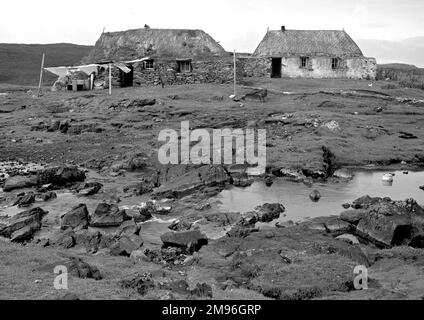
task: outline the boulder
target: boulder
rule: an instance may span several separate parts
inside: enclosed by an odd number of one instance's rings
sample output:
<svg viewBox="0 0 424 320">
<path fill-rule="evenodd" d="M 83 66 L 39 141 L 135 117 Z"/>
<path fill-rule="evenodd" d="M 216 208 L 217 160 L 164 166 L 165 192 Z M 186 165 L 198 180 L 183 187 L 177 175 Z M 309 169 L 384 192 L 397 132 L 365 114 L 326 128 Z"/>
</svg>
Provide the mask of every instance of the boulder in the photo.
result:
<svg viewBox="0 0 424 320">
<path fill-rule="evenodd" d="M 102 276 L 98 268 L 87 263 L 80 258 L 78 257 L 69 257 L 68 259 L 58 264 L 62 264 L 62 265 L 66 266 L 69 274 L 79 278 L 85 278 L 97 280 L 101 280 Z"/>
<path fill-rule="evenodd" d="M 368 206 L 378 203 L 381 199 L 382 198 L 374 197 L 370 197 L 369 195 L 365 195 L 353 201 L 351 206 L 355 209 L 368 208 Z"/>
<path fill-rule="evenodd" d="M 110 246 L 110 250 L 112 255 L 117 256 L 130 256 L 132 252 L 139 249 L 143 246 L 143 242 L 142 238 L 138 235 L 133 234 L 133 235 L 124 234 L 120 236 L 120 237 L 114 244 Z"/>
<path fill-rule="evenodd" d="M 197 283 L 195 288 L 194 289 L 190 291 L 191 295 L 196 296 L 202 298 L 212 298 L 213 296 L 212 291 L 212 287 L 209 285 L 205 283 Z"/>
<path fill-rule="evenodd" d="M 282 204 L 278 203 L 266 203 L 262 205 L 255 208 L 256 212 L 257 210 L 258 221 L 263 222 L 270 222 L 274 220 L 279 218 L 281 214 L 285 212 L 285 208 Z"/>
<path fill-rule="evenodd" d="M 81 185 L 77 190 L 78 194 L 85 196 L 88 196 L 96 194 L 101 189 L 103 185 L 101 183 L 97 182 L 89 182 Z"/>
<path fill-rule="evenodd" d="M 21 242 L 25 241 L 30 240 L 33 238 L 34 233 L 41 229 L 41 223 L 35 222 L 33 222 L 33 223 L 22 228 L 12 233 L 10 238 L 12 242 Z"/>
<path fill-rule="evenodd" d="M 314 190 L 310 193 L 309 198 L 314 202 L 318 202 L 320 200 L 321 196 L 320 192 L 316 190 Z"/>
<path fill-rule="evenodd" d="M 91 227 L 113 227 L 120 226 L 124 221 L 132 219 L 127 215 L 125 210 L 120 210 L 118 206 L 115 204 L 100 203 L 97 207 L 93 215 L 91 215 L 90 224 Z"/>
<path fill-rule="evenodd" d="M 329 233 L 334 236 L 336 236 L 353 231 L 354 227 L 349 223 L 343 220 L 336 216 L 330 216 L 328 217 L 319 217 L 308 220 L 304 222 L 300 223 L 300 225 L 312 230 L 316 230 L 325 233 Z"/>
<path fill-rule="evenodd" d="M 50 183 L 57 186 L 63 186 L 72 183 L 81 182 L 85 180 L 86 176 L 84 171 L 75 166 L 67 166 L 64 165 L 60 166 L 49 167 L 38 171 L 38 184 L 48 184 Z"/>
<path fill-rule="evenodd" d="M 17 189 L 32 187 L 37 185 L 38 181 L 37 176 L 21 176 L 17 175 L 15 176 L 11 176 L 8 178 L 6 180 L 3 187 L 3 191 L 8 192 Z"/>
<path fill-rule="evenodd" d="M 204 245 L 208 244 L 208 238 L 198 230 L 193 230 L 189 231 L 173 232 L 168 232 L 160 236 L 163 243 L 164 247 L 172 247 L 181 248 L 185 250 L 192 251 L 192 250 L 197 251 Z"/>
<path fill-rule="evenodd" d="M 31 238 L 35 232 L 40 229 L 43 216 L 48 213 L 41 208 L 37 207 L 19 213 L 12 217 L 8 219 L 7 224 L 1 228 L 0 235 L 9 238 L 13 238 L 13 240 L 17 242 L 27 240 Z"/>
<path fill-rule="evenodd" d="M 86 204 L 79 204 L 73 208 L 68 212 L 62 216 L 61 225 L 61 230 L 69 228 L 76 230 L 85 229 L 87 229 L 89 225 L 89 215 Z"/>
<path fill-rule="evenodd" d="M 359 244 L 359 240 L 354 235 L 350 234 L 343 234 L 335 238 L 338 240 L 344 241 L 348 243 L 353 245 L 358 244 Z"/>
<path fill-rule="evenodd" d="M 35 202 L 35 194 L 32 192 L 28 192 L 28 193 L 23 195 L 23 196 L 18 197 L 18 199 L 13 203 L 14 207 L 16 205 L 19 207 L 27 207 L 31 205 L 31 204 Z"/>
<path fill-rule="evenodd" d="M 155 190 L 155 194 L 158 196 L 173 198 L 179 198 L 197 191 L 201 188 L 211 186 L 222 186 L 231 180 L 224 167 L 217 165 L 205 165 L 197 167 L 181 165 L 179 166 L 175 166 L 169 167 L 166 171 L 161 174 L 160 178 L 161 186 Z"/>
<path fill-rule="evenodd" d="M 407 244 L 407 240 L 411 238 L 413 230 L 411 223 L 411 218 L 407 215 L 403 215 L 387 216 L 372 210 L 363 218 L 359 222 L 356 228 L 356 234 L 372 242 L 376 245 L 383 248 L 389 248 L 395 245 L 400 245 Z"/>
<path fill-rule="evenodd" d="M 71 230 L 73 229 L 67 229 L 54 237 L 51 241 L 54 245 L 62 248 L 67 249 L 74 247 L 76 244 L 75 236 L 76 236 L 74 231 Z"/>
<path fill-rule="evenodd" d="M 134 220 L 127 220 L 121 224 L 116 233 L 119 236 L 123 234 L 132 235 L 134 234 L 138 236 L 141 228 Z"/>
<path fill-rule="evenodd" d="M 57 198 L 57 194 L 55 192 L 49 191 L 50 192 L 46 192 L 38 195 L 36 196 L 41 199 L 43 201 L 48 201 L 52 199 Z"/>
<path fill-rule="evenodd" d="M 368 211 L 363 209 L 351 209 L 353 210 L 349 210 L 343 211 L 340 215 L 340 219 L 347 222 L 352 224 L 357 225 L 362 218 L 368 213 Z"/>
<path fill-rule="evenodd" d="M 151 289 L 155 288 L 155 284 L 151 274 L 146 272 L 146 273 L 134 275 L 131 277 L 120 281 L 120 286 L 125 289 L 135 289 L 140 295 L 144 295 Z"/>
</svg>

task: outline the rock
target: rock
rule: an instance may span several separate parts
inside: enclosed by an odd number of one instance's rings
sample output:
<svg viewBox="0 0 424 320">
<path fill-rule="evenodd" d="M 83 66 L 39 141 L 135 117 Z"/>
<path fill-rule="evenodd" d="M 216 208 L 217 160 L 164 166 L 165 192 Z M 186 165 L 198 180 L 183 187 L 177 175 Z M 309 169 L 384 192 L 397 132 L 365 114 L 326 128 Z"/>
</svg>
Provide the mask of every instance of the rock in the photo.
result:
<svg viewBox="0 0 424 320">
<path fill-rule="evenodd" d="M 201 188 L 211 186 L 223 186 L 231 180 L 225 169 L 219 165 L 205 165 L 197 167 L 181 165 L 179 166 L 172 166 L 161 175 L 161 186 L 154 191 L 155 195 L 163 197 L 178 198 L 185 196 L 194 192 Z"/>
<path fill-rule="evenodd" d="M 378 246 L 384 248 L 389 248 L 395 245 L 408 244 L 403 241 L 409 239 L 412 235 L 411 218 L 405 215 L 387 216 L 374 211 L 371 211 L 360 220 L 356 228 L 356 234 L 372 242 Z"/>
<path fill-rule="evenodd" d="M 213 297 L 212 288 L 211 286 L 205 283 L 197 283 L 195 288 L 194 289 L 190 291 L 191 295 L 198 296 L 196 297 L 204 298 L 206 297 L 211 298 Z"/>
<path fill-rule="evenodd" d="M 422 186 L 419 187 L 419 188 L 424 191 L 424 185 Z"/>
<path fill-rule="evenodd" d="M 12 233 L 11 237 L 10 238 L 12 242 L 21 242 L 26 241 L 32 239 L 33 236 L 36 231 L 40 230 L 41 226 L 41 223 L 35 222 L 22 228 Z"/>
<path fill-rule="evenodd" d="M 207 237 L 197 230 L 192 231 L 170 232 L 161 235 L 161 239 L 165 247 L 175 247 L 184 249 L 188 251 L 198 251 L 203 245 L 207 245 L 208 241 Z"/>
<path fill-rule="evenodd" d="M 375 197 L 373 198 L 367 195 L 365 195 L 353 201 L 352 206 L 352 208 L 357 209 L 365 208 L 365 209 L 369 206 L 373 204 L 377 203 L 382 199 Z"/>
<path fill-rule="evenodd" d="M 19 197 L 13 204 L 13 206 L 17 205 L 19 207 L 27 207 L 31 205 L 31 204 L 35 202 L 35 194 L 32 192 L 31 192 Z"/>
<path fill-rule="evenodd" d="M 244 187 L 242 188 L 249 186 L 254 182 L 253 179 L 249 178 L 247 174 L 245 173 L 240 173 L 236 172 L 231 174 L 231 181 L 233 185 L 239 187 Z"/>
<path fill-rule="evenodd" d="M 338 240 L 341 240 L 353 245 L 358 244 L 359 244 L 358 238 L 351 234 L 343 234 L 335 238 Z"/>
<path fill-rule="evenodd" d="M 98 268 L 87 263 L 82 260 L 81 258 L 77 257 L 71 257 L 67 260 L 62 263 L 67 267 L 68 271 L 68 273 L 79 278 L 83 278 L 83 279 L 87 278 L 97 280 L 101 280 L 102 276 Z"/>
<path fill-rule="evenodd" d="M 257 232 L 260 230 L 257 228 L 253 227 L 249 227 L 238 225 L 234 225 L 226 234 L 227 236 L 231 238 L 244 238 L 251 234 L 252 233 Z"/>
<path fill-rule="evenodd" d="M 151 289 L 155 288 L 155 284 L 153 280 L 152 276 L 150 273 L 146 272 L 146 273 L 136 275 L 131 277 L 127 279 L 121 280 L 120 283 L 121 288 L 128 289 L 135 289 L 140 295 L 144 295 Z"/>
<path fill-rule="evenodd" d="M 255 208 L 258 217 L 258 221 L 261 222 L 270 222 L 274 220 L 279 218 L 281 214 L 285 212 L 285 208 L 282 204 L 276 203 L 266 203 L 262 205 Z"/>
<path fill-rule="evenodd" d="M 329 233 L 335 236 L 350 232 L 353 230 L 353 226 L 349 223 L 342 220 L 338 217 L 334 216 L 327 217 L 320 217 L 314 218 L 304 222 L 300 223 L 300 225 L 312 230 L 316 230 L 325 233 Z"/>
<path fill-rule="evenodd" d="M 68 212 L 62 216 L 61 227 L 62 231 L 64 229 L 70 228 L 75 230 L 86 229 L 88 228 L 89 224 L 89 215 L 86 204 L 79 204 L 73 208 Z"/>
<path fill-rule="evenodd" d="M 273 185 L 273 179 L 270 177 L 266 177 L 265 180 L 265 185 L 269 187 Z"/>
<path fill-rule="evenodd" d="M 318 202 L 320 200 L 321 196 L 320 192 L 316 190 L 314 190 L 310 193 L 309 198 L 314 202 Z"/>
<path fill-rule="evenodd" d="M 54 245 L 62 248 L 67 249 L 74 247 L 76 244 L 75 236 L 76 238 L 75 232 L 70 229 L 68 229 L 56 236 L 56 239 L 52 240 L 52 241 Z"/>
<path fill-rule="evenodd" d="M 75 166 L 56 166 L 52 167 L 46 168 L 38 172 L 38 184 L 48 184 L 50 183 L 56 186 L 64 186 L 67 184 L 84 181 L 86 177 L 85 172 L 81 170 Z"/>
<path fill-rule="evenodd" d="M 59 129 L 61 133 L 66 133 L 68 131 L 69 125 L 69 121 L 67 120 L 64 120 L 60 121 L 59 125 Z"/>
<path fill-rule="evenodd" d="M 43 193 L 36 196 L 38 197 L 43 201 L 48 201 L 52 199 L 57 198 L 57 194 L 54 192 L 50 191 L 50 192 Z"/>
<path fill-rule="evenodd" d="M 13 190 L 16 189 L 26 188 L 36 186 L 38 182 L 38 180 L 36 176 L 21 176 L 15 175 L 17 176 L 11 176 L 7 179 L 6 180 L 3 187 L 3 191 L 8 192 Z"/>
<path fill-rule="evenodd" d="M 131 235 L 123 234 L 114 244 L 110 246 L 110 250 L 112 255 L 117 256 L 127 256 L 129 257 L 133 251 L 137 250 L 143 246 L 143 242 L 142 238 L 138 235 Z"/>
<path fill-rule="evenodd" d="M 409 246 L 416 248 L 420 248 L 423 249 L 424 247 L 424 235 L 422 232 L 421 234 L 415 235 L 414 236 L 411 240 L 409 244 Z"/>
<path fill-rule="evenodd" d="M 344 203 L 346 204 L 342 204 L 342 207 L 345 209 L 349 209 L 350 208 L 350 204 L 348 203 Z"/>
<path fill-rule="evenodd" d="M 139 214 L 141 215 L 136 218 L 137 223 L 138 222 L 144 222 L 151 219 L 153 216 L 153 214 L 157 214 L 162 215 L 168 214 L 171 210 L 171 206 L 162 206 L 155 200 L 149 200 L 149 201 L 142 203 L 140 209 Z"/>
<path fill-rule="evenodd" d="M 243 100 L 251 100 L 256 101 L 265 102 L 265 98 L 267 97 L 267 89 L 265 88 L 257 88 L 247 93 L 243 96 L 240 98 Z"/>
<path fill-rule="evenodd" d="M 280 228 L 286 228 L 294 226 L 294 222 L 291 220 L 284 222 L 279 222 L 279 221 L 275 223 L 275 227 Z"/>
<path fill-rule="evenodd" d="M 98 231 L 93 231 L 86 229 L 74 232 L 73 238 L 75 239 L 75 244 L 76 246 L 85 248 L 87 252 L 92 253 L 96 253 L 100 248 L 107 247 L 104 242 L 108 242 L 109 238 L 112 239 L 113 237 L 112 235 L 104 234 Z"/>
<path fill-rule="evenodd" d="M 103 185 L 101 183 L 97 182 L 87 182 L 89 183 L 85 183 L 77 189 L 77 191 L 80 195 L 87 196 L 93 195 L 97 193 L 101 189 Z"/>
<path fill-rule="evenodd" d="M 143 261 L 149 261 L 148 257 L 146 256 L 142 250 L 135 250 L 131 253 L 130 258 L 134 263 L 137 263 Z"/>
<path fill-rule="evenodd" d="M 361 209 L 357 209 L 355 210 L 348 210 L 344 211 L 340 214 L 340 218 L 344 221 L 348 222 L 352 224 L 357 225 L 359 222 L 368 212 L 369 211 Z"/>
<path fill-rule="evenodd" d="M 109 227 L 120 226 L 123 222 L 131 219 L 131 217 L 127 216 L 125 210 L 120 210 L 118 206 L 115 204 L 100 203 L 97 207 L 95 211 L 91 216 L 90 221 L 90 227 Z"/>
<path fill-rule="evenodd" d="M 116 233 L 119 236 L 123 234 L 132 235 L 134 234 L 138 236 L 141 228 L 140 226 L 136 224 L 134 220 L 128 220 L 126 221 L 125 221 L 121 224 Z"/>
<path fill-rule="evenodd" d="M 0 227 L 0 235 L 9 238 L 13 237 L 13 241 L 19 242 L 27 240 L 32 238 L 33 234 L 41 228 L 41 222 L 44 216 L 48 213 L 41 208 L 37 207 L 26 211 L 21 212 L 8 219 L 6 226 Z"/>
<path fill-rule="evenodd" d="M 114 163 L 111 167 L 111 170 L 115 172 L 120 171 L 118 170 L 135 171 L 144 169 L 147 167 L 149 159 L 144 153 L 140 152 L 131 152 L 126 154 L 125 154 L 122 160 Z"/>
</svg>

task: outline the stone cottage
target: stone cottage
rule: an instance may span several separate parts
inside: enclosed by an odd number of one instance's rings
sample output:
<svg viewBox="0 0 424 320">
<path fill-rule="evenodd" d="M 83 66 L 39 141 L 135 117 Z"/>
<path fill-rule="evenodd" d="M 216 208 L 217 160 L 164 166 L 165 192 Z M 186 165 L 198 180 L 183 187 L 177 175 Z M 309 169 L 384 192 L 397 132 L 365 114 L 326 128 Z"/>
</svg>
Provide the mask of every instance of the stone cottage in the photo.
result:
<svg viewBox="0 0 424 320">
<path fill-rule="evenodd" d="M 251 57 L 244 59 L 244 75 L 248 77 L 271 77 L 276 78 L 285 77 L 330 78 L 375 79 L 377 67 L 375 58 L 365 58 L 359 47 L 344 30 L 287 30 L 284 26 L 279 30 L 269 30 Z"/>
<path fill-rule="evenodd" d="M 96 43 L 94 48 L 83 62 L 88 63 L 105 63 L 113 61 L 118 68 L 112 68 L 113 85 L 124 87 L 136 85 L 161 85 L 204 83 L 231 83 L 233 79 L 233 55 L 225 51 L 223 47 L 208 34 L 202 30 L 162 29 L 152 29 L 146 26 L 145 28 L 116 32 L 103 33 Z M 106 73 L 98 75 L 99 81 L 103 77 L 107 77 Z M 124 66 L 120 68 L 116 61 L 124 62 Z M 242 77 L 242 70 L 240 69 L 238 76 Z"/>
</svg>

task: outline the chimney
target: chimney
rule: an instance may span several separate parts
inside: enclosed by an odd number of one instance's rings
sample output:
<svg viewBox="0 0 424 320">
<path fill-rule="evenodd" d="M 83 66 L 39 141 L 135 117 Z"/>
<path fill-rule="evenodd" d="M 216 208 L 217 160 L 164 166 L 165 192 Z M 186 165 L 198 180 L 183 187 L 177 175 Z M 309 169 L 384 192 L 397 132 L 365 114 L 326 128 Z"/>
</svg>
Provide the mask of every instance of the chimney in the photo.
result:
<svg viewBox="0 0 424 320">
<path fill-rule="evenodd" d="M 285 26 L 281 26 L 281 31 L 284 32 L 286 31 Z"/>
</svg>

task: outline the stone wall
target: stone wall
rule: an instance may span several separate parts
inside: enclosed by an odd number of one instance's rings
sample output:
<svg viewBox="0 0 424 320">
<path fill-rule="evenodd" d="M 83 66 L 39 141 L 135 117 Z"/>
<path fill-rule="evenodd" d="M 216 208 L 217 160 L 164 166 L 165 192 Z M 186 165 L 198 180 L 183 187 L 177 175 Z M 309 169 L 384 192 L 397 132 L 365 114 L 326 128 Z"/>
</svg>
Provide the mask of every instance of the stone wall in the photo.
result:
<svg viewBox="0 0 424 320">
<path fill-rule="evenodd" d="M 307 68 L 300 68 L 300 57 L 296 56 L 290 57 L 282 57 L 281 77 L 285 77 L 294 78 L 298 77 L 305 78 L 342 78 L 365 79 L 375 79 L 377 70 L 376 60 L 373 58 L 359 57 L 345 58 L 340 60 L 340 66 L 336 69 L 332 69 L 332 57 L 311 57 Z M 272 58 L 256 57 L 243 58 L 243 71 L 244 77 L 270 77 L 272 69 Z"/>
<path fill-rule="evenodd" d="M 164 59 L 154 59 L 154 69 L 145 69 L 143 63 L 133 64 L 133 86 L 143 86 L 162 85 L 160 84 L 169 85 L 194 84 L 203 83 L 212 83 L 223 84 L 232 83 L 234 78 L 233 61 L 233 57 L 213 57 L 201 61 L 195 60 L 191 60 L 191 72 L 178 72 L 178 64 L 176 60 Z M 120 86 L 119 70 L 114 69 L 113 74 L 113 86 Z M 243 69 L 237 60 L 237 80 L 243 79 Z"/>
</svg>

